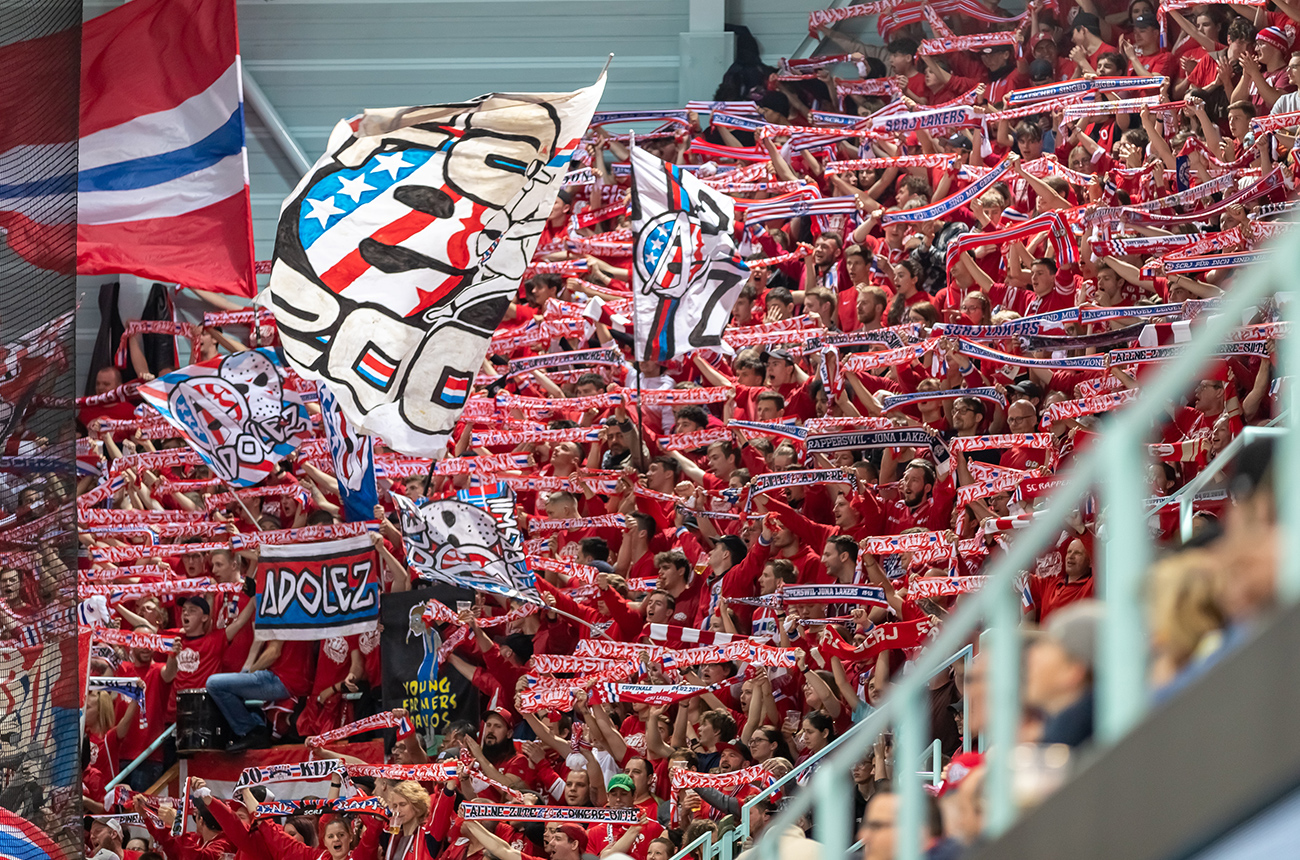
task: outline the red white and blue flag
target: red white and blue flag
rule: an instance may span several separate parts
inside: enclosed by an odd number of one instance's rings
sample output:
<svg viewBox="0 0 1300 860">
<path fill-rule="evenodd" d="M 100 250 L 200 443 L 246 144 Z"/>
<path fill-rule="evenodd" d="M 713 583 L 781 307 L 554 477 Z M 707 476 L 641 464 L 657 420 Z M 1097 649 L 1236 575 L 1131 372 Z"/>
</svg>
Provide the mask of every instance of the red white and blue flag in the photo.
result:
<svg viewBox="0 0 1300 860">
<path fill-rule="evenodd" d="M 248 297 L 254 295 L 253 249 L 235 0 L 134 0 L 83 25 L 78 195 L 78 273 L 83 274 L 130 274 Z"/>
<path fill-rule="evenodd" d="M 61 860 L 67 855 L 48 835 L 33 824 L 10 811 L 0 808 L 0 856 L 9 860 Z"/>
<path fill-rule="evenodd" d="M 145 402 L 172 424 L 217 476 L 233 487 L 251 487 L 270 477 L 276 464 L 297 449 L 311 434 L 311 420 L 298 392 L 285 384 L 285 370 L 274 350 L 263 348 L 222 356 L 177 370 L 138 388 Z"/>
<path fill-rule="evenodd" d="M 634 177 L 632 202 L 634 310 L 633 314 L 636 359 L 666 361 L 691 350 L 722 345 L 721 334 L 748 273 L 747 265 L 739 258 L 731 235 L 734 225 L 734 200 L 708 187 L 675 164 L 665 163 L 641 148 L 632 147 L 631 156 Z"/>
</svg>

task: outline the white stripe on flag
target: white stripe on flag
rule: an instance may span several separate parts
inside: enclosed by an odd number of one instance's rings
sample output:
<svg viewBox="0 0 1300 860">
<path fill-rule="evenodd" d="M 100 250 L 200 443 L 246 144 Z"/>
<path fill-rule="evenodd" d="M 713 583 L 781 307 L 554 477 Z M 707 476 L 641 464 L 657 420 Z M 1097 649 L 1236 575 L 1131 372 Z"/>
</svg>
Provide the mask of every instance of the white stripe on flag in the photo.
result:
<svg viewBox="0 0 1300 860">
<path fill-rule="evenodd" d="M 82 137 L 79 143 L 79 170 L 86 170 L 141 158 L 169 153 L 198 143 L 227 122 L 240 103 L 240 87 L 239 66 L 237 58 L 209 87 L 173 108 L 133 118 L 120 124 Z"/>
<path fill-rule="evenodd" d="M 119 191 L 82 192 L 78 194 L 77 222 L 83 225 L 98 225 L 179 216 L 214 204 L 243 191 L 247 185 L 245 156 L 242 152 L 228 157 L 209 167 L 167 182 L 145 188 Z"/>
</svg>

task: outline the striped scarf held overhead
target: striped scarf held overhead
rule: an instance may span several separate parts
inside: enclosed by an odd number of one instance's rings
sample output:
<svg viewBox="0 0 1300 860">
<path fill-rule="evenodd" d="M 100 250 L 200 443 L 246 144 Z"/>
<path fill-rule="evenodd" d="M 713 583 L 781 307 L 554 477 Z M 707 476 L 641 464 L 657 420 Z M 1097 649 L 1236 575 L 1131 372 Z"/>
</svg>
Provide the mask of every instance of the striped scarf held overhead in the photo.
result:
<svg viewBox="0 0 1300 860">
<path fill-rule="evenodd" d="M 769 155 L 757 147 L 734 147 L 711 143 L 703 138 L 694 138 L 691 143 L 689 149 L 692 154 L 711 159 L 732 160 L 752 163 L 757 162 L 769 162 Z"/>
<path fill-rule="evenodd" d="M 683 790 L 705 787 L 722 790 L 735 789 L 746 785 L 753 784 L 764 787 L 770 786 L 775 780 L 770 772 L 762 765 L 755 765 L 748 768 L 728 773 L 711 774 L 688 770 L 685 766 L 670 767 L 669 774 L 671 790 L 670 799 L 670 823 L 677 823 L 677 798 Z"/>
<path fill-rule="evenodd" d="M 974 576 L 946 577 L 929 577 L 913 580 L 909 585 L 907 591 L 907 599 L 916 600 L 940 598 L 975 592 L 984 587 L 990 577 L 983 575 Z"/>
<path fill-rule="evenodd" d="M 1015 241 L 1025 241 L 1043 232 L 1047 232 L 1057 259 L 1062 266 L 1078 261 L 1078 248 L 1073 233 L 1063 215 L 1058 210 L 1052 210 L 1009 227 L 991 232 L 972 232 L 964 234 L 949 242 L 945 254 L 946 269 L 950 273 L 962 253 L 984 245 L 1009 243 Z"/>
<path fill-rule="evenodd" d="M 618 808 L 598 807 L 546 806 L 509 804 L 492 804 L 477 802 L 464 802 L 456 812 L 464 820 L 532 822 L 565 822 L 589 825 L 607 823 L 636 824 L 642 811 L 635 807 Z"/>
<path fill-rule="evenodd" d="M 725 644 L 744 638 L 738 634 L 709 631 L 653 622 L 649 627 L 649 639 L 653 642 L 671 648 L 678 648 L 684 645 L 706 645 Z"/>
<path fill-rule="evenodd" d="M 745 211 L 745 223 L 758 223 L 777 220 L 785 220 L 796 217 L 840 215 L 853 215 L 859 212 L 859 199 L 854 196 L 813 199 L 785 199 L 751 205 Z"/>
<path fill-rule="evenodd" d="M 263 802 L 257 806 L 254 818 L 264 819 L 306 814 L 317 815 L 332 813 L 337 814 L 366 814 L 385 817 L 389 815 L 388 807 L 377 796 L 359 795 L 349 798 L 337 798 L 333 800 L 321 798 L 311 798 L 296 800 Z"/>
<path fill-rule="evenodd" d="M 1074 96 L 1096 92 L 1112 92 L 1136 90 L 1157 89 L 1164 85 L 1167 79 L 1161 75 L 1137 77 L 1077 79 L 1015 90 L 1007 94 L 1004 102 L 1009 106 L 1023 105 L 1027 103 L 1058 99 L 1064 96 Z"/>
<path fill-rule="evenodd" d="M 305 745 L 310 748 L 318 748 L 332 742 L 365 732 L 379 729 L 396 727 L 398 740 L 414 733 L 414 727 L 406 716 L 399 717 L 390 712 L 383 712 L 354 721 L 344 726 L 305 738 Z"/>
<path fill-rule="evenodd" d="M 593 686 L 590 691 L 588 701 L 592 704 L 636 703 L 657 706 L 665 706 L 673 704 L 708 693 L 713 693 L 731 685 L 731 679 L 725 679 L 712 685 L 703 686 L 688 684 L 657 685 L 651 684 L 634 684 L 606 682 Z"/>
<path fill-rule="evenodd" d="M 440 782 L 457 777 L 457 767 L 455 762 L 444 761 L 440 762 L 410 765 L 393 764 L 383 765 L 346 765 L 348 775 L 376 778 L 387 778 L 397 781 L 410 780 L 420 782 Z"/>
</svg>

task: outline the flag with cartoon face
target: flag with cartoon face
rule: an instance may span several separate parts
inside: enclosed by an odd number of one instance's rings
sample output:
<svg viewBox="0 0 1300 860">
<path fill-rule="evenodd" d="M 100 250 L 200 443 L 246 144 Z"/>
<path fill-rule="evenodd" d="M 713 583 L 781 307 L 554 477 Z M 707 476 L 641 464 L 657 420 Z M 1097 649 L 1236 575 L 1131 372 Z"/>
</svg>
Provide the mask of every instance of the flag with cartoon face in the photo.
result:
<svg viewBox="0 0 1300 860">
<path fill-rule="evenodd" d="M 261 299 L 274 310 L 286 358 L 302 376 L 328 383 L 344 415 L 361 433 L 383 437 L 388 446 L 412 456 L 441 457 L 495 330 L 522 278 L 563 181 L 570 158 L 590 120 L 604 87 L 604 75 L 592 87 L 564 94 L 493 94 L 456 104 L 373 110 L 335 127 L 325 154 L 301 181 L 282 207 L 269 286 Z"/>
<path fill-rule="evenodd" d="M 433 500 L 419 506 L 404 496 L 395 493 L 392 497 L 400 514 L 407 562 L 424 579 L 541 604 L 542 600 L 524 558 L 522 535 L 515 516 L 515 496 L 508 484 L 500 482 L 458 491 L 455 498 Z"/>
<path fill-rule="evenodd" d="M 637 360 L 667 361 L 691 350 L 720 346 L 722 333 L 749 270 L 739 257 L 731 234 L 734 226 L 734 200 L 708 187 L 678 165 L 666 163 L 636 146 L 631 151 L 633 182 L 632 205 L 634 306 L 633 310 L 635 353 Z"/>
<path fill-rule="evenodd" d="M 274 350 L 256 349 L 219 357 L 183 368 L 139 387 L 144 400 L 172 424 L 219 478 L 236 487 L 251 487 L 269 477 L 276 463 L 289 455 L 311 436 L 312 424 L 299 394 L 285 386 L 285 370 Z"/>
</svg>

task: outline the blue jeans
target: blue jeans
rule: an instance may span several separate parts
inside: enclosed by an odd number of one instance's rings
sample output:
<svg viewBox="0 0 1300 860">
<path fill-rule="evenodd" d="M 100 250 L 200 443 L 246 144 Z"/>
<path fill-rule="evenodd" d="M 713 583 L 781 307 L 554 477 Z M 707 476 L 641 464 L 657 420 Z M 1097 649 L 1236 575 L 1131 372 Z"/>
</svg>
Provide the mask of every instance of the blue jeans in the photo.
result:
<svg viewBox="0 0 1300 860">
<path fill-rule="evenodd" d="M 269 702 L 287 698 L 290 694 L 277 676 L 268 669 L 247 673 L 223 673 L 210 676 L 205 687 L 217 706 L 226 718 L 234 734 L 241 737 L 258 728 L 266 726 L 260 713 L 251 712 L 244 703 L 247 698 Z"/>
</svg>

